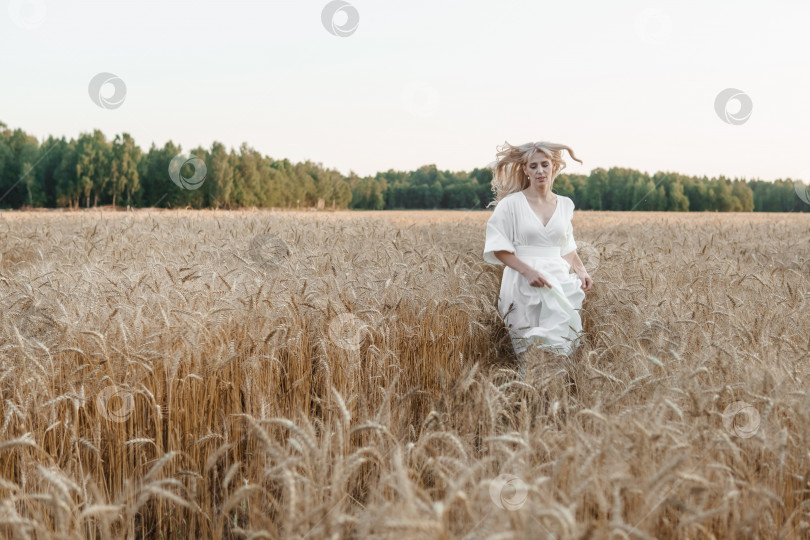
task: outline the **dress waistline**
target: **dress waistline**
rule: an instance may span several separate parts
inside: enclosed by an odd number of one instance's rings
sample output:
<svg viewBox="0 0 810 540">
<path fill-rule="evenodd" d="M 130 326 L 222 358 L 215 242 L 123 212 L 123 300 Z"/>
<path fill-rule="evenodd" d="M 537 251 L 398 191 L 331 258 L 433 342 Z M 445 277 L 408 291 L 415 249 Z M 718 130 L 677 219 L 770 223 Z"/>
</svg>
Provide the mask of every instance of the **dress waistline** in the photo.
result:
<svg viewBox="0 0 810 540">
<path fill-rule="evenodd" d="M 555 246 L 529 246 L 526 245 L 522 246 L 516 246 L 516 256 L 521 257 L 521 256 L 538 257 L 548 257 L 561 256 L 561 251 L 559 247 Z"/>
</svg>

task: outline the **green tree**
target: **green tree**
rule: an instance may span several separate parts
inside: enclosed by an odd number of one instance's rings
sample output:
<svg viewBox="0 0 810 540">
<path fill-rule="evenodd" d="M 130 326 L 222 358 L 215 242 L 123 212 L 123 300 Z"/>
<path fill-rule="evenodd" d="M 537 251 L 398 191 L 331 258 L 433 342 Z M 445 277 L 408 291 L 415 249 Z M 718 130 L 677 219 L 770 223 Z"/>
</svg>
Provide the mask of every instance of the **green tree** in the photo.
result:
<svg viewBox="0 0 810 540">
<path fill-rule="evenodd" d="M 77 173 L 78 169 L 77 144 L 76 139 L 71 139 L 65 148 L 55 174 L 56 180 L 56 185 L 55 190 L 57 206 L 67 206 L 71 208 L 78 208 L 80 202 L 81 190 Z"/>
<path fill-rule="evenodd" d="M 148 152 L 143 155 L 138 165 L 138 171 L 141 188 L 140 192 L 135 198 L 139 205 L 149 207 L 183 206 L 185 194 L 183 190 L 173 183 L 169 175 L 169 165 L 174 157 L 181 153 L 181 147 L 175 144 L 170 140 L 160 149 L 153 143 Z"/>
<path fill-rule="evenodd" d="M 598 168 L 591 171 L 586 189 L 586 205 L 588 209 L 600 210 L 607 209 L 603 197 L 608 184 L 608 172 L 601 168 Z"/>
<path fill-rule="evenodd" d="M 736 211 L 748 212 L 753 211 L 754 207 L 753 192 L 746 182 L 742 180 L 735 180 L 732 187 L 732 195 L 736 201 L 735 210 Z"/>
<path fill-rule="evenodd" d="M 714 195 L 716 203 L 716 209 L 722 212 L 730 211 L 734 211 L 738 203 L 733 194 L 730 181 L 721 175 L 713 184 Z"/>
<path fill-rule="evenodd" d="M 0 169 L 0 204 L 7 207 L 19 207 L 24 204 L 33 205 L 35 198 L 39 199 L 40 194 L 36 184 L 36 175 L 32 174 L 39 155 L 39 145 L 37 139 L 20 129 L 10 130 L 4 124 L 0 124 L 0 160 L 2 160 L 2 169 Z"/>
<path fill-rule="evenodd" d="M 105 190 L 110 177 L 111 149 L 106 137 L 100 130 L 95 130 L 92 134 L 84 133 L 79 136 L 76 147 L 76 174 L 82 194 L 86 200 L 86 207 L 90 207 L 90 197 L 94 198 L 94 206 L 97 206 L 99 197 Z"/>
<path fill-rule="evenodd" d="M 222 143 L 215 141 L 212 145 L 210 151 L 204 159 L 207 167 L 208 174 L 203 187 L 207 196 L 206 204 L 211 207 L 216 208 L 222 207 L 231 209 L 234 186 L 234 167 L 231 161 L 231 156 Z"/>
<path fill-rule="evenodd" d="M 37 164 L 33 173 L 36 175 L 36 186 L 40 195 L 33 204 L 37 206 L 53 207 L 57 206 L 57 188 L 62 170 L 62 163 L 66 153 L 70 151 L 69 144 L 64 137 L 57 139 L 50 135 L 47 140 L 40 146 Z"/>
<path fill-rule="evenodd" d="M 127 205 L 131 204 L 132 195 L 140 188 L 138 168 L 138 164 L 141 158 L 141 150 L 127 132 L 121 135 L 117 135 L 113 141 L 111 150 L 112 158 L 110 169 L 110 189 L 112 193 L 112 205 L 115 206 L 118 194 L 127 195 Z"/>
<path fill-rule="evenodd" d="M 679 178 L 669 184 L 667 198 L 667 210 L 674 211 L 689 211 L 689 201 L 684 192 L 684 187 Z"/>
</svg>

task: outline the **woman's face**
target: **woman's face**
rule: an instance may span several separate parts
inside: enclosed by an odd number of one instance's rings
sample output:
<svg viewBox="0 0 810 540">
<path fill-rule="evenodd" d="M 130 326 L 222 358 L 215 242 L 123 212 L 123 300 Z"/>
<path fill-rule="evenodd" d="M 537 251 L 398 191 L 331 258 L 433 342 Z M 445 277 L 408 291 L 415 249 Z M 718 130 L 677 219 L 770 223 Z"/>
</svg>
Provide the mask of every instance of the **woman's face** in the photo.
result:
<svg viewBox="0 0 810 540">
<path fill-rule="evenodd" d="M 552 161 L 543 153 L 538 151 L 527 164 L 523 165 L 524 173 L 528 176 L 531 185 L 541 187 L 547 184 L 550 185 L 553 179 L 553 168 Z"/>
</svg>

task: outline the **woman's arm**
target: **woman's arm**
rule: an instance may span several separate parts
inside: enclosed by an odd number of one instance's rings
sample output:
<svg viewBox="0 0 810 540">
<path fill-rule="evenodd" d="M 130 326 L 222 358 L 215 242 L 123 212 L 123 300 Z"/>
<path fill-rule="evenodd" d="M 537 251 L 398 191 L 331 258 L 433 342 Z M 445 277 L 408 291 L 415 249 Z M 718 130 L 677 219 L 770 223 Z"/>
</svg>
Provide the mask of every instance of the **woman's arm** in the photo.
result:
<svg viewBox="0 0 810 540">
<path fill-rule="evenodd" d="M 513 269 L 528 280 L 529 284 L 536 287 L 553 287 L 546 279 L 544 275 L 534 268 L 519 259 L 514 253 L 503 250 L 493 252 L 493 255 L 507 266 Z"/>
<path fill-rule="evenodd" d="M 568 262 L 575 271 L 576 274 L 580 279 L 582 283 L 582 289 L 587 292 L 591 289 L 593 283 L 592 279 L 585 268 L 575 249 L 569 253 L 561 257 Z"/>
<path fill-rule="evenodd" d="M 508 251 L 500 250 L 493 253 L 495 257 L 505 265 L 515 270 L 520 274 L 522 274 L 526 271 L 531 268 L 529 265 L 522 261 L 513 253 Z"/>
<path fill-rule="evenodd" d="M 579 257 L 577 252 L 578 251 L 574 250 L 569 253 L 561 257 L 567 261 L 578 275 L 582 272 L 588 273 L 584 266 L 584 264 Z"/>
</svg>

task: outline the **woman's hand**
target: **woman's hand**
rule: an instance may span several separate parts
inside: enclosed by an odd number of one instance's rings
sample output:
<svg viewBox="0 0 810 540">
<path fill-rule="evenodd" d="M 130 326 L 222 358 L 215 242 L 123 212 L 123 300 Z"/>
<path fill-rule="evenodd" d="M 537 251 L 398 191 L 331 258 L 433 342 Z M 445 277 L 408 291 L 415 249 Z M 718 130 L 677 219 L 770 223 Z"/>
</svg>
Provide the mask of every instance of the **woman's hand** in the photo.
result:
<svg viewBox="0 0 810 540">
<path fill-rule="evenodd" d="M 550 283 L 546 279 L 539 271 L 533 268 L 530 268 L 521 273 L 528 281 L 531 286 L 538 287 L 547 287 L 552 288 Z"/>
<path fill-rule="evenodd" d="M 586 292 L 590 290 L 593 284 L 592 278 L 590 276 L 587 271 L 576 272 L 582 283 L 582 289 Z"/>
</svg>

